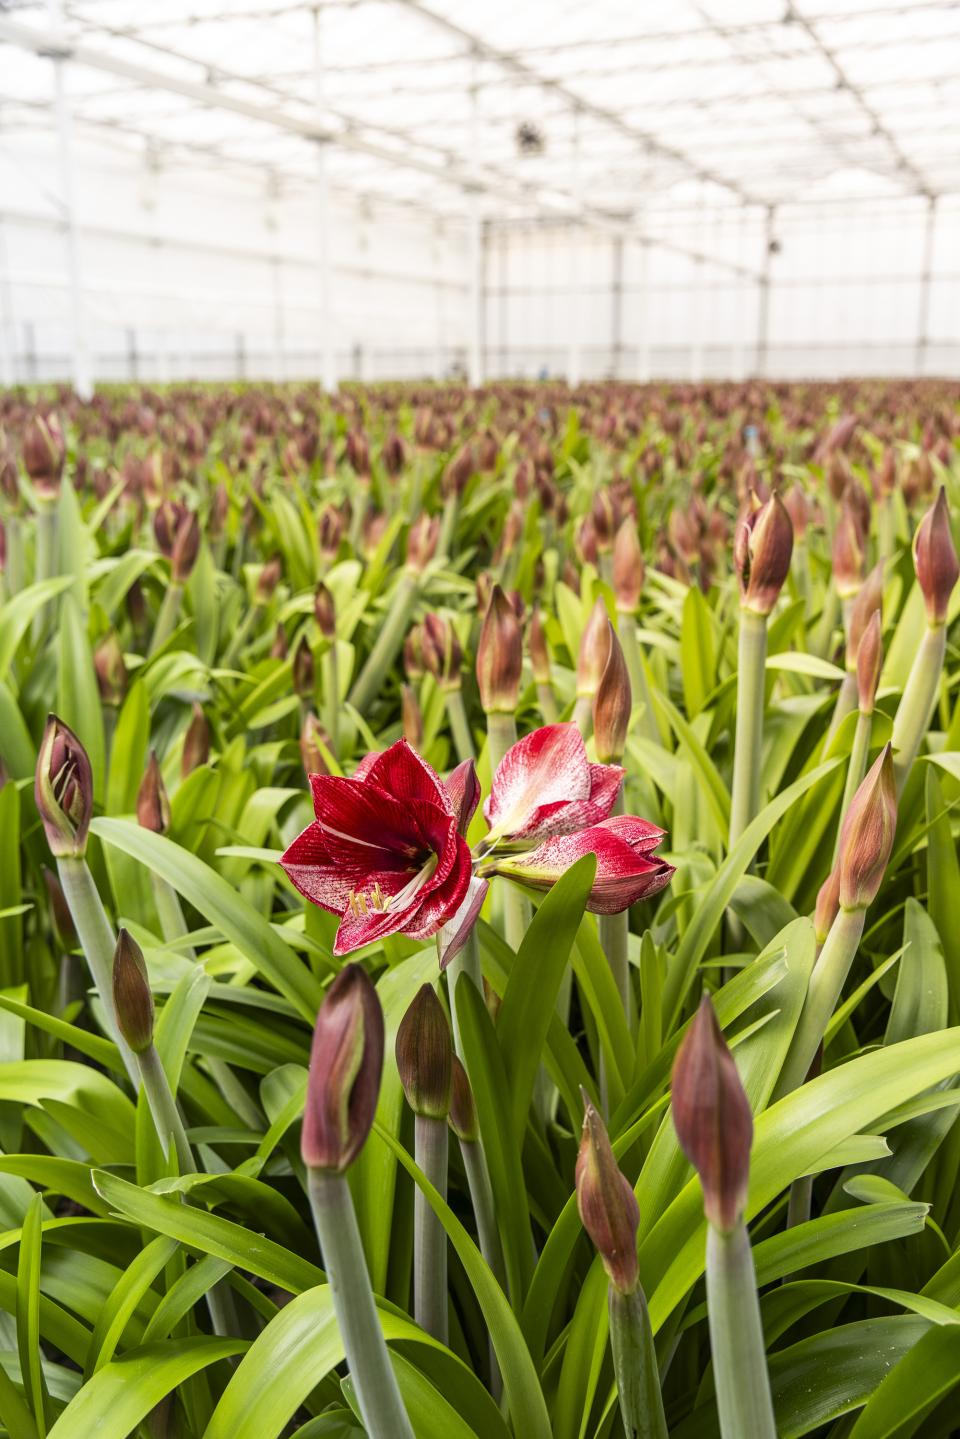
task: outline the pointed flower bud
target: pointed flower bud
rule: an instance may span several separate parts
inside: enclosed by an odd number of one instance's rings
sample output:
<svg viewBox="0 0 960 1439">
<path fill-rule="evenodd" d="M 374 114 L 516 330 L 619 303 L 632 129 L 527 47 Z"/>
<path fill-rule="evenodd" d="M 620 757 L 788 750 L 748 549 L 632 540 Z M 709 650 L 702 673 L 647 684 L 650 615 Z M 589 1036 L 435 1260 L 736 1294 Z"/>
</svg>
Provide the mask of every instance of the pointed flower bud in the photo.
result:
<svg viewBox="0 0 960 1439">
<path fill-rule="evenodd" d="M 401 687 L 401 719 L 403 736 L 414 749 L 419 749 L 423 744 L 424 726 L 423 718 L 416 692 L 410 685 L 404 683 Z"/>
<path fill-rule="evenodd" d="M 35 412 L 27 423 L 23 432 L 22 449 L 24 466 L 38 494 L 44 499 L 51 500 L 56 497 L 60 487 L 66 453 L 63 433 L 57 416 L 52 414 L 45 416 Z"/>
<path fill-rule="evenodd" d="M 295 652 L 292 667 L 292 679 L 295 692 L 303 699 L 313 695 L 315 684 L 315 674 L 313 654 L 305 635 L 301 639 Z"/>
<path fill-rule="evenodd" d="M 839 867 L 835 865 L 819 890 L 814 913 L 814 927 L 816 942 L 820 948 L 824 944 L 840 908 L 839 890 L 840 882 L 840 874 Z"/>
<path fill-rule="evenodd" d="M 550 684 L 551 666 L 549 650 L 539 604 L 533 610 L 528 632 L 528 648 L 535 682 L 539 685 Z"/>
<path fill-rule="evenodd" d="M 358 1155 L 373 1123 L 379 1093 L 384 1053 L 384 1020 L 379 998 L 369 977 L 360 965 L 351 962 L 334 978 L 320 1007 L 313 1037 L 300 1151 L 307 1167 L 344 1172 Z"/>
<path fill-rule="evenodd" d="M 208 762 L 210 750 L 210 729 L 201 705 L 195 701 L 191 720 L 186 731 L 181 763 L 181 774 L 183 779 L 195 769 Z"/>
<path fill-rule="evenodd" d="M 444 690 L 458 690 L 460 686 L 460 673 L 463 659 L 462 648 L 454 626 L 450 620 L 430 611 L 424 618 L 422 629 L 422 656 L 425 667 Z"/>
<path fill-rule="evenodd" d="M 849 598 L 855 595 L 863 582 L 864 554 L 860 531 L 854 508 L 845 497 L 834 536 L 832 554 L 833 578 L 837 593 L 843 598 Z"/>
<path fill-rule="evenodd" d="M 874 611 L 858 643 L 857 661 L 858 705 L 861 712 L 869 715 L 874 709 L 883 658 L 881 617 L 879 609 Z"/>
<path fill-rule="evenodd" d="M 594 736 L 597 759 L 602 763 L 619 762 L 624 754 L 632 707 L 632 695 L 629 675 L 620 641 L 612 625 L 608 620 L 608 653 L 607 660 L 593 703 Z"/>
<path fill-rule="evenodd" d="M 455 1053 L 452 1058 L 452 1084 L 448 1122 L 451 1129 L 461 1144 L 476 1144 L 479 1139 L 479 1127 L 472 1090 L 465 1068 Z"/>
<path fill-rule="evenodd" d="M 262 565 L 256 582 L 255 595 L 255 603 L 262 606 L 266 605 L 276 589 L 282 576 L 282 561 L 280 555 L 274 555 Z"/>
<path fill-rule="evenodd" d="M 48 718 L 39 752 L 35 775 L 35 800 L 52 854 L 58 858 L 84 855 L 93 805 L 93 780 L 90 762 L 86 751 L 76 734 L 62 721 L 52 714 Z"/>
<path fill-rule="evenodd" d="M 592 698 L 597 692 L 608 658 L 611 627 L 603 598 L 597 597 L 581 636 L 577 661 L 576 690 L 578 697 Z"/>
<path fill-rule="evenodd" d="M 618 527 L 614 541 L 612 565 L 612 580 L 617 609 L 620 613 L 634 615 L 638 610 L 645 577 L 645 569 L 637 525 L 632 516 L 627 516 Z"/>
<path fill-rule="evenodd" d="M 522 634 L 515 610 L 498 583 L 493 588 L 479 637 L 476 664 L 476 671 L 482 707 L 486 713 L 503 712 L 514 713 L 518 701 L 522 668 Z"/>
<path fill-rule="evenodd" d="M 416 573 L 422 574 L 435 556 L 440 535 L 440 522 L 438 516 L 430 517 L 424 512 L 410 528 L 407 540 L 407 566 Z"/>
<path fill-rule="evenodd" d="M 893 845 L 897 820 L 896 786 L 891 746 L 888 742 L 870 769 L 856 792 L 842 821 L 837 861 L 840 905 L 845 909 L 867 908 L 876 896 L 883 878 Z"/>
<path fill-rule="evenodd" d="M 431 984 L 423 984 L 399 1023 L 395 1053 L 400 1078 L 408 1103 L 415 1114 L 424 1117 L 445 1120 L 449 1112 L 452 1080 L 452 1044 L 449 1024 L 443 1007 Z"/>
<path fill-rule="evenodd" d="M 731 1053 L 719 1028 L 710 998 L 705 994 L 678 1050 L 673 1069 L 671 1101 L 674 1125 L 681 1148 L 698 1172 L 703 1190 L 705 1215 L 710 1223 L 723 1232 L 729 1232 L 741 1217 L 747 1196 L 753 1125 L 751 1110 Z"/>
<path fill-rule="evenodd" d="M 734 562 L 739 582 L 742 606 L 762 615 L 768 615 L 772 610 L 789 573 L 793 546 L 793 529 L 789 514 L 777 493 L 761 505 L 753 494 L 753 507 L 738 523 L 734 541 Z"/>
<path fill-rule="evenodd" d="M 920 522 L 914 538 L 914 559 L 917 578 L 924 597 L 929 624 L 934 625 L 945 623 L 950 599 L 960 573 L 960 568 L 951 530 L 950 517 L 945 491 L 942 486 L 935 502 Z"/>
<path fill-rule="evenodd" d="M 115 630 L 111 629 L 98 643 L 94 651 L 93 659 L 99 692 L 103 704 L 115 708 L 123 702 L 128 686 L 128 677 L 122 648 Z"/>
<path fill-rule="evenodd" d="M 799 542 L 804 539 L 810 518 L 810 507 L 805 491 L 799 483 L 795 482 L 787 492 L 784 498 L 784 504 L 790 517 L 795 537 Z"/>
<path fill-rule="evenodd" d="M 113 960 L 112 989 L 118 1027 L 123 1038 L 135 1054 L 143 1054 L 153 1043 L 154 1007 L 149 980 L 142 950 L 126 929 L 120 928 Z"/>
<path fill-rule="evenodd" d="M 328 775 L 330 771 L 319 745 L 319 740 L 329 749 L 329 738 L 320 723 L 316 714 L 311 711 L 305 716 L 299 742 L 302 762 L 306 775 Z"/>
<path fill-rule="evenodd" d="M 328 639 L 333 639 L 336 635 L 336 609 L 333 596 L 326 584 L 321 580 L 316 587 L 314 598 L 314 613 L 316 622 L 321 634 Z"/>
<path fill-rule="evenodd" d="M 155 751 L 151 750 L 146 770 L 138 792 L 136 807 L 138 823 L 144 828 L 159 834 L 164 834 L 170 829 L 171 813 L 169 799 Z"/>
<path fill-rule="evenodd" d="M 622 1294 L 631 1294 L 639 1283 L 637 1239 L 639 1224 L 639 1208 L 634 1191 L 618 1165 L 603 1120 L 585 1095 L 585 1115 L 575 1174 L 578 1211 L 585 1229 L 596 1247 L 611 1284 Z"/>
<path fill-rule="evenodd" d="M 171 564 L 173 580 L 182 585 L 190 577 L 197 559 L 201 536 L 199 518 L 196 512 L 191 512 L 178 529 L 171 555 Z"/>
<path fill-rule="evenodd" d="M 883 573 L 883 563 L 879 562 L 869 573 L 857 593 L 850 610 L 846 654 L 846 667 L 851 672 L 856 669 L 860 641 L 873 615 L 882 609 Z"/>
</svg>

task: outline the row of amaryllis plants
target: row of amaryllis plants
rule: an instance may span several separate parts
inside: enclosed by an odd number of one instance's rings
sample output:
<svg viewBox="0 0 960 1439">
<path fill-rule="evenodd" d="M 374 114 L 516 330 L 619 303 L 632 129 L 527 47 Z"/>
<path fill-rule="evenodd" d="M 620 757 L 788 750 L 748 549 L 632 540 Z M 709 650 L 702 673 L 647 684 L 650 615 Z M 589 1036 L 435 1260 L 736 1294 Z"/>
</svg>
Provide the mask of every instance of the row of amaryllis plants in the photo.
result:
<svg viewBox="0 0 960 1439">
<path fill-rule="evenodd" d="M 950 514 L 960 510 L 960 388 L 946 384 L 793 386 L 353 389 L 331 400 L 309 386 L 0 396 L 0 1329 L 0 1422 L 10 1439 L 319 1439 L 558 1439 L 952 1435 L 960 1377 L 960 960 L 958 567 Z"/>
</svg>

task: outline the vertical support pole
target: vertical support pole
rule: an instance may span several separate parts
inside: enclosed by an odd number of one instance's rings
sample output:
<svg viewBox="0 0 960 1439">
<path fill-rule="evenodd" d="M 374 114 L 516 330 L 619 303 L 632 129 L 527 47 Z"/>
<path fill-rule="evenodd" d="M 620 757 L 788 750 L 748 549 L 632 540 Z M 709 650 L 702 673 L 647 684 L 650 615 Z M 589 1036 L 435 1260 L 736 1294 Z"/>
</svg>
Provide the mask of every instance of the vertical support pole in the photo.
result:
<svg viewBox="0 0 960 1439">
<path fill-rule="evenodd" d="M 921 275 L 915 365 L 915 372 L 918 377 L 922 377 L 925 371 L 927 351 L 929 343 L 930 313 L 930 302 L 932 286 L 937 197 L 931 193 L 928 198 L 924 235 L 923 266 Z"/>
<path fill-rule="evenodd" d="M 769 205 L 766 209 L 766 217 L 764 233 L 764 250 L 759 288 L 758 323 L 756 355 L 756 373 L 759 378 L 765 377 L 767 372 L 769 347 L 769 320 L 774 238 L 775 206 Z"/>
<path fill-rule="evenodd" d="M 610 372 L 613 379 L 621 379 L 623 339 L 623 274 L 624 238 L 619 235 L 614 238 L 612 246 L 611 293 L 611 355 Z"/>
<path fill-rule="evenodd" d="M 480 188 L 475 178 L 469 194 L 470 215 L 469 222 L 469 259 L 470 273 L 468 353 L 468 380 L 471 387 L 476 389 L 482 382 L 482 345 L 483 311 L 485 303 L 483 280 L 483 235 Z M 479 162 L 480 126 L 479 57 L 475 52 L 473 59 L 473 72 L 470 90 L 471 110 L 471 151 L 474 168 Z"/>
<path fill-rule="evenodd" d="M 638 368 L 638 380 L 645 385 L 651 381 L 651 342 L 649 268 L 649 241 L 640 240 L 639 284 L 640 324 Z"/>
<path fill-rule="evenodd" d="M 282 263 L 279 254 L 275 254 L 271 260 L 272 298 L 272 339 L 274 380 L 283 381 L 285 377 L 285 335 Z"/>
<path fill-rule="evenodd" d="M 246 378 L 246 348 L 245 337 L 242 332 L 237 332 L 235 338 L 235 366 L 237 378 L 242 380 Z"/>
<path fill-rule="evenodd" d="M 71 335 L 71 378 L 75 390 L 81 398 L 89 398 L 93 388 L 84 312 L 79 229 L 77 224 L 72 165 L 72 120 L 66 86 L 67 51 L 54 45 L 50 51 L 53 71 L 54 105 L 58 139 L 60 205 L 63 218 Z M 63 34 L 64 18 L 62 0 L 49 0 L 48 12 L 51 29 L 59 42 Z"/>
<path fill-rule="evenodd" d="M 6 236 L 3 218 L 0 215 L 0 385 L 7 386 L 14 384 L 17 378 L 15 328 L 7 266 Z"/>
<path fill-rule="evenodd" d="M 579 221 L 582 202 L 581 191 L 580 139 L 581 125 L 580 108 L 575 106 L 572 115 L 572 145 L 571 188 L 576 207 L 576 215 L 568 229 L 569 261 L 567 302 L 568 338 L 567 379 L 570 388 L 580 385 L 582 366 L 581 333 L 581 294 L 580 249 L 582 232 Z"/>
<path fill-rule="evenodd" d="M 511 373 L 509 359 L 509 257 L 510 229 L 504 224 L 500 232 L 499 261 L 500 300 L 498 334 L 499 362 L 496 372 L 501 379 Z"/>
<path fill-rule="evenodd" d="M 132 326 L 127 328 L 126 333 L 127 363 L 128 378 L 135 382 L 139 377 L 139 357 L 136 330 Z"/>
<path fill-rule="evenodd" d="M 335 342 L 331 284 L 329 189 L 326 162 L 326 141 L 318 139 L 316 147 L 317 262 L 321 337 L 321 382 L 325 391 L 332 393 L 337 385 Z M 317 121 L 322 124 L 324 107 L 324 72 L 322 23 L 321 6 L 315 5 L 313 11 L 314 65 L 314 86 Z"/>
</svg>

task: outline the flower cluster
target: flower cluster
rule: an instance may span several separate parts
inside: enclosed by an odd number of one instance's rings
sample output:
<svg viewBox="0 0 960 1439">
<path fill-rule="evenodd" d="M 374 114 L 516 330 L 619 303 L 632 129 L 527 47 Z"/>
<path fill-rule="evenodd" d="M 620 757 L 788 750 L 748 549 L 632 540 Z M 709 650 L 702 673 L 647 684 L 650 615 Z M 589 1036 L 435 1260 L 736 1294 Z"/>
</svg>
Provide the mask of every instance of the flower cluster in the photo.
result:
<svg viewBox="0 0 960 1439">
<path fill-rule="evenodd" d="M 476 920 L 490 879 L 501 874 L 534 889 L 549 889 L 580 856 L 595 853 L 598 867 L 588 906 L 594 913 L 617 913 L 666 886 L 674 870 L 654 853 L 665 836 L 660 828 L 632 815 L 610 816 L 624 779 L 622 767 L 589 762 L 581 732 L 571 723 L 558 723 L 535 730 L 510 748 L 497 769 L 483 811 L 489 829 L 472 851 L 464 837 L 479 801 L 480 789 L 472 761 L 465 762 L 444 782 L 404 739 L 383 752 L 366 756 L 352 778 L 311 774 L 315 819 L 284 852 L 281 863 L 295 887 L 313 903 L 341 917 L 334 952 L 342 955 L 395 932 L 425 939 L 441 931 L 441 960 L 448 963 Z"/>
</svg>

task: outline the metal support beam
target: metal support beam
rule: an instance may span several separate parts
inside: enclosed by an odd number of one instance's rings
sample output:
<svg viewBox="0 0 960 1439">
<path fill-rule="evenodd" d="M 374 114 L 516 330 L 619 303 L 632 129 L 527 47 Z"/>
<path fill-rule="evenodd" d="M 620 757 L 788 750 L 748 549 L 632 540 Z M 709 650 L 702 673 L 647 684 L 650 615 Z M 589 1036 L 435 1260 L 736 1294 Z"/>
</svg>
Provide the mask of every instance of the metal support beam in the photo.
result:
<svg viewBox="0 0 960 1439">
<path fill-rule="evenodd" d="M 756 355 L 756 375 L 761 378 L 765 377 L 767 369 L 769 344 L 769 315 L 772 280 L 772 264 L 775 240 L 774 232 L 775 214 L 775 206 L 767 206 L 764 236 L 764 251 L 759 289 L 758 320 Z"/>
<path fill-rule="evenodd" d="M 611 294 L 611 378 L 621 379 L 623 340 L 623 272 L 624 242 L 622 237 L 616 237 L 612 244 Z"/>
<path fill-rule="evenodd" d="M 321 373 L 320 378 L 324 390 L 331 394 L 336 388 L 337 380 L 336 374 L 334 320 L 331 289 L 330 231 L 330 208 L 327 178 L 327 143 L 319 133 L 316 142 L 317 270 L 320 315 Z M 324 63 L 321 7 L 316 6 L 313 11 L 313 35 L 314 87 L 318 130 L 322 130 L 322 120 L 324 104 Z"/>
<path fill-rule="evenodd" d="M 53 52 L 50 57 L 53 69 L 53 86 L 58 142 L 60 204 L 64 229 L 65 261 L 68 280 L 71 341 L 71 377 L 74 388 L 81 398 L 89 398 L 93 389 L 90 360 L 85 325 L 79 230 L 77 225 L 71 147 L 71 116 L 66 84 L 66 56 Z M 63 23 L 62 0 L 49 0 L 49 15 L 51 26 L 57 28 Z"/>
<path fill-rule="evenodd" d="M 935 242 L 937 197 L 932 195 L 928 197 L 924 234 L 923 265 L 921 274 L 916 353 L 916 374 L 921 378 L 924 373 L 929 342 L 930 314 L 930 304 L 933 276 L 934 246 Z"/>
</svg>

